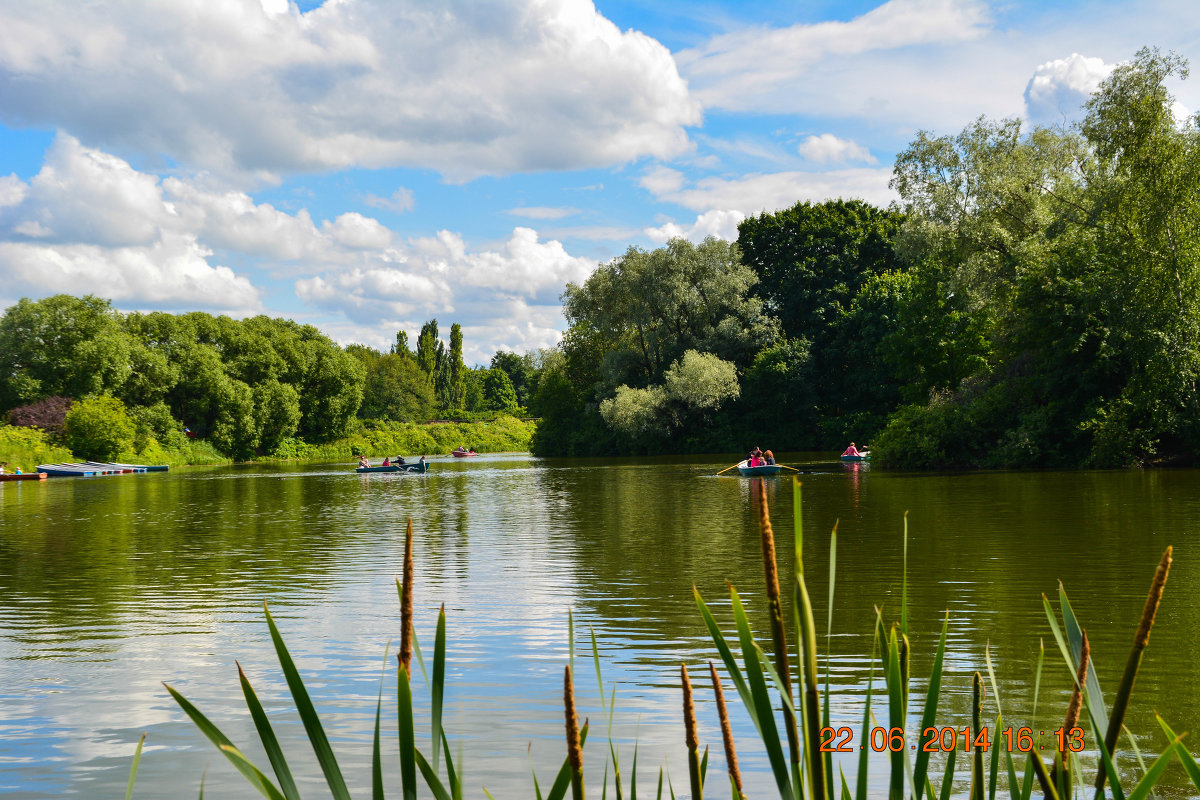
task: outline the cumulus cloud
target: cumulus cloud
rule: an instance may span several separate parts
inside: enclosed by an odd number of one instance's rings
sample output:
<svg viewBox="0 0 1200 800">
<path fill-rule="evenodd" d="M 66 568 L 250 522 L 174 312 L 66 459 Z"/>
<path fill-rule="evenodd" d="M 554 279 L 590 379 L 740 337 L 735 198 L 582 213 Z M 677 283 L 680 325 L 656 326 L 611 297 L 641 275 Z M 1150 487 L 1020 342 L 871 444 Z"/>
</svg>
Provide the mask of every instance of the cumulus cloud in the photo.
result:
<svg viewBox="0 0 1200 800">
<path fill-rule="evenodd" d="M 316 311 L 362 326 L 409 329 L 432 317 L 469 323 L 477 337 L 472 345 L 483 360 L 498 348 L 534 349 L 554 345 L 563 326 L 559 296 L 566 283 L 583 281 L 596 266 L 595 260 L 570 255 L 558 240 L 543 240 L 529 227 L 516 227 L 508 239 L 492 247 L 471 248 L 460 234 L 444 229 L 433 236 L 404 239 L 377 220 L 352 211 L 315 222 L 305 209 L 290 215 L 239 190 L 216 188 L 208 180 L 173 177 L 162 180 L 138 171 L 120 158 L 86 147 L 62 133 L 48 151 L 42 170 L 27 183 L 14 176 L 0 179 L 0 273 L 9 292 L 38 296 L 59 292 L 96 293 L 127 307 L 177 309 L 207 308 L 241 315 L 263 311 L 262 291 L 250 276 L 291 276 L 296 298 Z M 217 252 L 240 261 L 238 270 L 217 262 Z"/>
<path fill-rule="evenodd" d="M 541 241 L 534 230 L 518 226 L 507 241 L 493 250 L 472 251 L 458 234 L 444 230 L 431 237 L 410 239 L 400 262 L 368 268 L 326 273 L 296 281 L 296 294 L 306 303 L 321 310 L 338 312 L 359 325 L 416 331 L 424 320 L 437 317 L 464 323 L 464 333 L 472 338 L 467 354 L 483 361 L 499 348 L 523 351 L 552 346 L 560 338 L 563 321 L 558 297 L 566 283 L 584 281 L 596 266 L 596 261 L 569 255 L 559 241 Z"/>
<path fill-rule="evenodd" d="M 851 20 L 796 25 L 785 28 L 752 27 L 717 36 L 699 46 L 675 54 L 685 79 L 705 107 L 736 111 L 816 113 L 911 121 L 927 126 L 937 118 L 969 117 L 995 111 L 995 101 L 1008 87 L 998 86 L 994 74 L 981 83 L 981 70 L 964 69 L 964 55 L 978 60 L 980 54 L 965 54 L 957 49 L 982 37 L 990 31 L 991 18 L 984 0 L 891 0 Z"/>
<path fill-rule="evenodd" d="M 300 14 L 296 6 L 256 0 L 149 2 L 103 5 L 49 0 L 0 6 L 0 97 L 0 122 L 57 126 L 104 150 L 171 158 L 191 168 L 262 179 L 290 171 L 392 166 L 432 167 L 453 179 L 544 169 L 573 169 L 620 164 L 642 157 L 672 158 L 689 147 L 685 127 L 700 123 L 700 110 L 665 46 L 637 31 L 622 31 L 596 11 L 591 0 L 507 0 L 485 3 L 457 0 L 432 5 L 414 0 L 340 0 Z"/>
<path fill-rule="evenodd" d="M 877 159 L 870 153 L 868 149 L 850 140 L 846 140 L 829 133 L 809 136 L 798 146 L 798 151 L 805 159 L 818 163 L 837 163 L 856 162 L 877 163 Z"/>
<path fill-rule="evenodd" d="M 794 171 L 748 175 L 736 178 L 708 177 L 700 179 L 693 184 L 657 194 L 658 199 L 669 201 L 693 210 L 706 211 L 717 209 L 737 210 L 748 216 L 764 210 L 770 212 L 793 205 L 799 201 L 819 202 L 839 198 L 859 198 L 877 205 L 886 205 L 897 197 L 888 186 L 892 170 L 885 168 L 851 168 L 817 172 Z"/>
<path fill-rule="evenodd" d="M 643 234 L 656 243 L 663 243 L 673 238 L 684 238 L 694 242 L 699 242 L 710 236 L 730 241 L 736 240 L 738 234 L 737 226 L 747 215 L 735 210 L 714 210 L 700 214 L 692 225 L 684 226 L 671 221 L 659 227 L 651 227 L 644 229 Z"/>
<path fill-rule="evenodd" d="M 1083 105 L 1112 71 L 1116 65 L 1105 63 L 1101 58 L 1084 56 L 1073 52 L 1069 57 L 1046 62 L 1038 66 L 1026 87 L 1024 95 L 1027 116 L 1032 122 L 1040 124 L 1064 123 L 1073 121 L 1081 116 Z"/>
</svg>

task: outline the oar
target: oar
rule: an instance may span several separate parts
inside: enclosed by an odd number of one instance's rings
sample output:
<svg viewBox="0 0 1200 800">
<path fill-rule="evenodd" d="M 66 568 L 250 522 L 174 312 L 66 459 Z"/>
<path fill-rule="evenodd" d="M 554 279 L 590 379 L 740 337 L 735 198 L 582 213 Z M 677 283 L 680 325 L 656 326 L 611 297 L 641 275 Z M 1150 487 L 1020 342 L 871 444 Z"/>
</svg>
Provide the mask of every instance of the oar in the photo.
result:
<svg viewBox="0 0 1200 800">
<path fill-rule="evenodd" d="M 796 468 L 784 465 L 777 465 L 784 469 L 788 469 L 798 473 L 802 472 Z"/>
<path fill-rule="evenodd" d="M 744 462 L 739 462 L 715 474 L 718 476 L 740 466 Z"/>
</svg>

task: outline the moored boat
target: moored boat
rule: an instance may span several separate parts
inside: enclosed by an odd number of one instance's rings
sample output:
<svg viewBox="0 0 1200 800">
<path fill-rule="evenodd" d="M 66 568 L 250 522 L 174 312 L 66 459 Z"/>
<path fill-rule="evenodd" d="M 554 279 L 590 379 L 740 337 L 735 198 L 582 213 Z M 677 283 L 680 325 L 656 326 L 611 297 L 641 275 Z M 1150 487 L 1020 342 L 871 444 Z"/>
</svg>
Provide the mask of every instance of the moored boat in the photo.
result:
<svg viewBox="0 0 1200 800">
<path fill-rule="evenodd" d="M 417 462 L 411 464 L 380 466 L 359 467 L 354 471 L 358 473 L 424 473 L 428 472 L 428 462 Z"/>
<path fill-rule="evenodd" d="M 31 473 L 22 473 L 18 474 L 12 473 L 8 473 L 0 474 L 0 482 L 19 481 L 31 481 L 46 480 L 47 474 L 43 472 L 35 472 Z"/>
<path fill-rule="evenodd" d="M 737 466 L 738 472 L 743 476 L 751 477 L 756 476 L 769 476 L 776 475 L 781 471 L 782 467 L 777 464 L 771 464 L 752 467 L 748 465 L 748 460 L 740 462 Z"/>
</svg>

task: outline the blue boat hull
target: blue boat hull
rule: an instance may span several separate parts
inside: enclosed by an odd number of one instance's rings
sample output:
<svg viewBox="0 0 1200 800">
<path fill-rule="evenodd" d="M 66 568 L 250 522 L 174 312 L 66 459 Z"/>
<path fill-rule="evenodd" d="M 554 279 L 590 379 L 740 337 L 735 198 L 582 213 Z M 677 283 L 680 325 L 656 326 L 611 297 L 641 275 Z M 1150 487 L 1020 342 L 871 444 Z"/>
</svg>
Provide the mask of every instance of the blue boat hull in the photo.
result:
<svg viewBox="0 0 1200 800">
<path fill-rule="evenodd" d="M 361 467 L 356 468 L 355 473 L 424 473 L 428 471 L 428 465 L 423 465 L 419 463 L 412 464 L 383 466 Z"/>
<path fill-rule="evenodd" d="M 871 457 L 868 455 L 841 455 L 841 460 L 845 462 L 851 462 L 868 461 Z"/>
<path fill-rule="evenodd" d="M 778 465 L 768 465 L 753 467 L 743 466 L 739 464 L 738 469 L 739 473 L 743 476 L 751 477 L 756 476 L 771 476 L 776 475 L 781 471 L 782 467 Z"/>
</svg>

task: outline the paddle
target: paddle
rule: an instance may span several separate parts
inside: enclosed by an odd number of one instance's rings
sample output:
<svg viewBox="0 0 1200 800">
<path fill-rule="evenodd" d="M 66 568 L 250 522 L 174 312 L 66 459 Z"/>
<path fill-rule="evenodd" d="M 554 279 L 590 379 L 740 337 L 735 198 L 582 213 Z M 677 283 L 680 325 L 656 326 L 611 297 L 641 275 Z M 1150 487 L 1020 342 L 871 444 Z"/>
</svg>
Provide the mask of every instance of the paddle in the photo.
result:
<svg viewBox="0 0 1200 800">
<path fill-rule="evenodd" d="M 799 469 L 784 465 L 777 465 L 779 466 L 783 469 L 788 469 L 798 473 L 801 472 Z"/>
<path fill-rule="evenodd" d="M 722 474 L 738 467 L 745 462 L 739 462 L 717 473 L 718 476 Z"/>
</svg>

